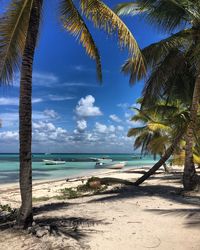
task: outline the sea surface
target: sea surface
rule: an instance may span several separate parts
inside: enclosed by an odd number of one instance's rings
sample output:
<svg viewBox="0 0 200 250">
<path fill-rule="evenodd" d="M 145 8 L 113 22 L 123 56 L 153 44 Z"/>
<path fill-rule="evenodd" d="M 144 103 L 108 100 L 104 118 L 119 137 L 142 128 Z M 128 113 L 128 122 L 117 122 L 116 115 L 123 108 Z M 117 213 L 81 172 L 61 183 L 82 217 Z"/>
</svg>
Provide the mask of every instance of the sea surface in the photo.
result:
<svg viewBox="0 0 200 250">
<path fill-rule="evenodd" d="M 98 158 L 107 157 L 111 158 L 115 162 L 126 161 L 126 165 L 125 168 L 146 166 L 149 165 L 153 165 L 156 161 L 150 156 L 146 156 L 141 158 L 139 154 L 32 154 L 33 168 L 33 180 L 43 180 L 58 179 L 67 178 L 84 175 L 100 171 L 95 168 L 95 162 L 90 158 Z M 19 154 L 0 154 L 0 184 L 14 183 L 18 181 L 19 173 Z M 42 160 L 44 159 L 59 160 L 67 161 L 64 165 L 45 165 Z"/>
</svg>

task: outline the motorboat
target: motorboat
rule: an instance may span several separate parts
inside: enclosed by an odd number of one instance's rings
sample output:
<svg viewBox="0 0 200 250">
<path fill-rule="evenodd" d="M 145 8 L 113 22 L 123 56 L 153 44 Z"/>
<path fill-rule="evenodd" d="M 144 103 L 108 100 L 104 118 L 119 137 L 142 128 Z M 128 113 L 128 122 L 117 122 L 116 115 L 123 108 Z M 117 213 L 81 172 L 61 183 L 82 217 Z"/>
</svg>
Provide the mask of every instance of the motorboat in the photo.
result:
<svg viewBox="0 0 200 250">
<path fill-rule="evenodd" d="M 44 159 L 43 161 L 45 165 L 61 165 L 67 163 L 65 161 L 57 160 L 46 160 Z"/>
<path fill-rule="evenodd" d="M 112 159 L 110 158 L 103 157 L 101 158 L 89 158 L 93 161 L 94 161 L 98 163 L 98 162 L 103 163 L 111 163 L 112 161 Z"/>
<path fill-rule="evenodd" d="M 113 169 L 122 169 L 126 164 L 126 162 L 122 162 L 110 163 L 97 162 L 95 165 L 96 168 L 100 168 Z"/>
</svg>

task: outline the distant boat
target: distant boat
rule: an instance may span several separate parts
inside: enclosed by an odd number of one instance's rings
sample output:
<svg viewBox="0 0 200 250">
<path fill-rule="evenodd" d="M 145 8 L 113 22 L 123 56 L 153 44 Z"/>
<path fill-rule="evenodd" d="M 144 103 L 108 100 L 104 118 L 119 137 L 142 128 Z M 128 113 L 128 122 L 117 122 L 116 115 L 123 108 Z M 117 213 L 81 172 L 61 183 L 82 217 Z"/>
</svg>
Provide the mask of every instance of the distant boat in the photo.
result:
<svg viewBox="0 0 200 250">
<path fill-rule="evenodd" d="M 45 158 L 43 161 L 45 165 L 61 165 L 67 163 L 64 161 L 50 160 L 45 160 Z"/>
<path fill-rule="evenodd" d="M 100 163 L 111 163 L 112 161 L 112 159 L 110 158 L 103 157 L 101 158 L 90 158 L 90 160 Z"/>
<path fill-rule="evenodd" d="M 96 168 L 100 168 L 111 169 L 122 169 L 126 164 L 126 162 L 113 163 L 109 163 L 97 162 L 95 165 Z"/>
</svg>

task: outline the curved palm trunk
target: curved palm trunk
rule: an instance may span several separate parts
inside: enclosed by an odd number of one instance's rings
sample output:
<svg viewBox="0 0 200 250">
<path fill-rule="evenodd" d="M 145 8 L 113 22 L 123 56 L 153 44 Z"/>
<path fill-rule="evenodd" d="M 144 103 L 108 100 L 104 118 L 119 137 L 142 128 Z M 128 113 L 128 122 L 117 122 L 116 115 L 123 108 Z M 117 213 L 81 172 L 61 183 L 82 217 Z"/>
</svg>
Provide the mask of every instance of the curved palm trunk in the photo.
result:
<svg viewBox="0 0 200 250">
<path fill-rule="evenodd" d="M 134 183 L 135 186 L 139 186 L 141 184 L 152 175 L 163 165 L 164 165 L 166 161 L 167 161 L 174 151 L 177 146 L 177 145 L 181 139 L 184 133 L 182 130 L 175 138 L 171 146 L 167 149 L 165 153 L 157 163 L 147 172 Z"/>
<path fill-rule="evenodd" d="M 188 191 L 193 190 L 196 186 L 198 182 L 198 177 L 196 173 L 195 166 L 193 160 L 193 152 L 194 136 L 193 131 L 195 130 L 197 118 L 197 113 L 199 108 L 200 94 L 200 70 L 199 70 L 195 83 L 195 85 L 193 95 L 192 104 L 190 114 L 190 122 L 187 129 L 186 138 L 185 157 L 185 162 L 183 180 L 184 189 Z"/>
<path fill-rule="evenodd" d="M 25 48 L 22 60 L 21 72 L 20 89 L 20 95 L 19 118 L 19 125 L 20 147 L 20 183 L 21 201 L 22 201 L 19 213 L 18 218 L 17 224 L 25 228 L 32 224 L 33 217 L 32 210 L 32 155 L 31 151 L 32 137 L 32 70 L 35 50 L 40 20 L 40 16 L 42 1 L 35 0 L 33 3 L 30 19 L 29 26 Z"/>
</svg>

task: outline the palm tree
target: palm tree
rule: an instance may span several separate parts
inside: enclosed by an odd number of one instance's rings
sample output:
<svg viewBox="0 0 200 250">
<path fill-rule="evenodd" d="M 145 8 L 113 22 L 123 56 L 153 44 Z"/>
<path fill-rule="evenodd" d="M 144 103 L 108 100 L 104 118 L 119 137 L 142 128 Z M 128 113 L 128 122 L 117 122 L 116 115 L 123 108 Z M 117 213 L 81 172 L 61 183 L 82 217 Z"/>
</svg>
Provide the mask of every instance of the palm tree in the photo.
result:
<svg viewBox="0 0 200 250">
<path fill-rule="evenodd" d="M 166 149 L 171 143 L 172 128 L 171 128 L 169 123 L 165 121 L 164 117 L 161 113 L 157 112 L 158 104 L 152 108 L 145 108 L 140 109 L 134 108 L 137 113 L 132 117 L 131 121 L 139 122 L 142 125 L 129 129 L 128 133 L 128 137 L 135 137 L 134 146 L 134 150 L 141 149 L 141 155 L 152 154 L 155 160 L 158 154 L 162 159 L 162 157 L 166 151 Z M 170 172 L 165 162 L 163 165 L 165 172 Z M 159 111 L 161 107 L 159 104 Z M 168 107 L 162 106 L 166 109 Z"/>
<path fill-rule="evenodd" d="M 141 148 L 141 151 L 150 153 L 154 155 L 158 154 L 160 155 L 160 159 L 151 169 L 135 182 L 135 185 L 139 185 L 147 179 L 151 175 L 162 166 L 166 167 L 165 162 L 172 156 L 180 154 L 183 136 L 185 131 L 188 120 L 188 114 L 187 107 L 184 107 L 178 100 L 167 104 L 163 102 L 157 102 L 151 106 L 147 105 L 141 107 L 137 114 L 133 116 L 132 120 L 142 122 L 142 126 L 135 128 L 131 128 L 128 133 L 128 136 L 135 136 L 136 138 L 134 144 L 135 148 Z"/>
<path fill-rule="evenodd" d="M 165 39 L 148 47 L 144 50 L 144 54 L 149 70 L 159 62 L 160 58 L 165 57 L 168 53 L 174 49 L 176 50 L 183 51 L 185 56 L 194 69 L 195 82 L 193 91 L 193 95 L 190 107 L 190 121 L 188 125 L 186 136 L 186 146 L 185 150 L 186 152 L 183 182 L 185 190 L 191 190 L 195 188 L 199 180 L 195 170 L 195 166 L 193 160 L 193 153 L 192 151 L 194 143 L 194 132 L 196 128 L 197 114 L 199 108 L 200 92 L 200 59 L 199 55 L 200 41 L 200 2 L 197 0 L 189 1 L 181 0 L 171 0 L 167 1 L 163 0 L 142 0 L 135 3 L 129 3 L 123 4 L 117 7 L 118 14 L 130 14 L 134 15 L 139 13 L 150 22 L 167 32 L 171 32 L 175 31 L 176 33 Z M 134 58 L 130 58 L 124 66 L 122 71 L 131 75 L 130 81 L 134 81 L 137 74 L 133 70 L 135 65 Z"/>
<path fill-rule="evenodd" d="M 161 160 L 166 153 L 168 148 L 172 143 L 174 138 L 179 134 L 179 130 L 183 130 L 183 125 L 187 119 L 188 113 L 185 107 L 178 100 L 167 104 L 163 102 L 158 102 L 151 106 L 144 106 L 140 109 L 136 109 L 137 113 L 132 117 L 132 121 L 136 121 L 141 123 L 141 126 L 130 129 L 128 133 L 128 137 L 135 136 L 134 148 L 136 149 L 140 148 L 142 154 L 151 153 L 156 159 L 156 155 L 160 155 Z M 179 155 L 180 151 L 181 139 L 175 146 L 175 150 L 172 155 L 177 154 Z M 167 172 L 168 170 L 166 165 L 164 161 L 163 166 Z"/>
<path fill-rule="evenodd" d="M 11 0 L 7 10 L 0 18 L 0 84 L 8 84 L 12 81 L 14 72 L 19 69 L 21 73 L 20 86 L 19 124 L 20 146 L 20 187 L 22 204 L 19 212 L 18 221 L 19 226 L 28 227 L 32 222 L 33 217 L 32 210 L 32 161 L 31 157 L 32 129 L 32 107 L 31 103 L 32 97 L 32 70 L 34 59 L 36 43 L 41 21 L 41 16 L 43 5 L 43 0 Z M 87 18 L 91 20 L 97 28 L 103 29 L 110 34 L 116 33 L 121 48 L 128 48 L 130 55 L 135 55 L 137 59 L 137 70 L 138 74 L 143 74 L 145 70 L 143 59 L 141 55 L 140 50 L 134 38 L 129 30 L 126 26 L 114 12 L 100 0 L 80 0 L 80 5 L 76 6 L 73 0 L 60 0 L 60 16 L 63 27 L 73 35 L 79 38 L 81 43 L 90 57 L 96 61 L 97 69 L 97 74 L 100 82 L 102 79 L 100 55 L 98 50 L 87 26 L 83 19 L 80 10 Z"/>
</svg>

